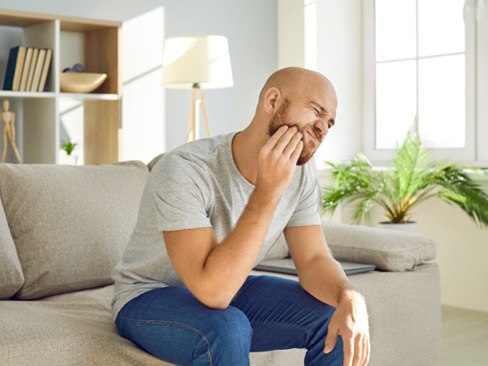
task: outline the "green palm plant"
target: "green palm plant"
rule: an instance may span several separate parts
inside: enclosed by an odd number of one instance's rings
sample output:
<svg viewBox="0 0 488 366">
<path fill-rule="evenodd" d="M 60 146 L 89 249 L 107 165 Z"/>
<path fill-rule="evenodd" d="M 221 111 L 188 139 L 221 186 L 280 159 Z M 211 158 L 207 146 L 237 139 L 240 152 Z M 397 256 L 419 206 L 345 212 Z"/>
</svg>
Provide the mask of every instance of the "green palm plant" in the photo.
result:
<svg viewBox="0 0 488 366">
<path fill-rule="evenodd" d="M 67 140 L 63 140 L 61 144 L 61 149 L 65 151 L 66 153 L 66 155 L 71 155 L 78 144 L 75 142 L 74 142 Z"/>
<path fill-rule="evenodd" d="M 411 208 L 432 197 L 437 197 L 462 209 L 481 227 L 488 227 L 488 194 L 474 181 L 468 176 L 463 168 L 452 163 L 431 161 L 429 152 L 423 147 L 420 139 L 414 129 L 411 129 L 402 145 L 397 149 L 394 159 L 389 167 L 382 169 L 373 168 L 371 163 L 363 154 L 358 154 L 348 162 L 337 164 L 326 162 L 332 169 L 333 185 L 324 188 L 322 207 L 324 212 L 333 213 L 340 203 L 349 204 L 355 206 L 352 221 L 358 223 L 368 218 L 372 207 L 377 203 L 382 209 L 384 214 L 390 223 L 403 223 L 411 221 Z"/>
</svg>

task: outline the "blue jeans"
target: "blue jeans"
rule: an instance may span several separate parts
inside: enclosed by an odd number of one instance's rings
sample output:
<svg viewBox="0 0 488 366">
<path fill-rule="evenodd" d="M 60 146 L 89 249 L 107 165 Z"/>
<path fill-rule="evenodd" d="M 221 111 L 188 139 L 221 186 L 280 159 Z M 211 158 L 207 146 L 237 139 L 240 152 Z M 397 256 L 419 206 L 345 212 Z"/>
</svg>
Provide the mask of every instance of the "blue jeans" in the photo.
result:
<svg viewBox="0 0 488 366">
<path fill-rule="evenodd" d="M 127 303 L 117 316 L 116 324 L 121 336 L 130 340 L 148 352 L 161 359 L 177 365 L 213 365 L 234 366 L 249 365 L 249 352 L 257 352 L 295 348 L 304 348 L 308 350 L 305 357 L 305 365 L 343 365 L 343 346 L 340 336 L 333 351 L 326 355 L 323 351 L 329 321 L 335 309 L 319 301 L 304 291 L 296 281 L 270 276 L 249 276 L 227 309 L 219 310 L 208 308 L 200 302 L 185 288 L 169 287 L 153 290 L 143 294 Z"/>
</svg>

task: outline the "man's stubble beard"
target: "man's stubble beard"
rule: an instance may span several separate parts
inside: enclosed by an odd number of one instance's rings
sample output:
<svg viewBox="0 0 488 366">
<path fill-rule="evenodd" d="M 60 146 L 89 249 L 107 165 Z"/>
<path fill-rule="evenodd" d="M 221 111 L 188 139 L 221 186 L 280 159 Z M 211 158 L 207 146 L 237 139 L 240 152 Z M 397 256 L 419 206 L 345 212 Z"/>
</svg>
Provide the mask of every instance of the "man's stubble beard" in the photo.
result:
<svg viewBox="0 0 488 366">
<path fill-rule="evenodd" d="M 301 130 L 297 124 L 290 121 L 289 122 L 288 113 L 290 102 L 286 97 L 282 104 L 271 118 L 269 122 L 268 132 L 270 137 L 281 127 L 284 125 L 291 127 L 295 126 L 304 134 L 307 132 Z M 303 148 L 299 158 L 296 165 L 301 166 L 308 162 L 312 157 L 318 147 L 317 148 L 307 147 L 304 141 L 302 137 Z"/>
</svg>

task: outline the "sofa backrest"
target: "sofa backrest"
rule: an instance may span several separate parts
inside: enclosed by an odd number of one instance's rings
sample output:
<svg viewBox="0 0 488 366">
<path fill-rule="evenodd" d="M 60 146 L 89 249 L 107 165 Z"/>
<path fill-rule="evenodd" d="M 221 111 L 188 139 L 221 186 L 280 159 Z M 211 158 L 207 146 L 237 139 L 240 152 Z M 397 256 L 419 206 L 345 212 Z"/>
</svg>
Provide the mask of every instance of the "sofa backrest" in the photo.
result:
<svg viewBox="0 0 488 366">
<path fill-rule="evenodd" d="M 24 283 L 24 279 L 20 263 L 17 254 L 14 242 L 11 236 L 1 200 L 0 198 L 0 299 L 7 299 L 14 295 L 21 287 Z"/>
<path fill-rule="evenodd" d="M 148 169 L 142 162 L 127 162 L 112 165 L 84 166 L 0 164 L 0 195 L 25 280 L 24 284 L 15 297 L 19 299 L 34 299 L 56 294 L 106 285 L 112 283 L 111 271 L 119 260 L 135 225 L 140 199 L 147 179 Z"/>
</svg>

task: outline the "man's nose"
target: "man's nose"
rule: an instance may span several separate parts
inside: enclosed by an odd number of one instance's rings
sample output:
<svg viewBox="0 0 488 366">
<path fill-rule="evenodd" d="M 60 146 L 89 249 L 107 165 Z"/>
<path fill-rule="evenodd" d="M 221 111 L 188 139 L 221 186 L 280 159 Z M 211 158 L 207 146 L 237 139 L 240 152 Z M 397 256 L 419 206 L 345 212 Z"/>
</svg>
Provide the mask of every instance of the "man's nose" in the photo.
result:
<svg viewBox="0 0 488 366">
<path fill-rule="evenodd" d="M 321 135 L 325 135 L 328 131 L 327 121 L 316 121 L 314 125 L 314 126 Z"/>
</svg>

